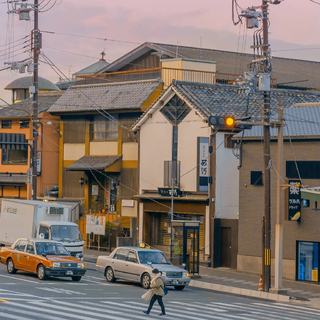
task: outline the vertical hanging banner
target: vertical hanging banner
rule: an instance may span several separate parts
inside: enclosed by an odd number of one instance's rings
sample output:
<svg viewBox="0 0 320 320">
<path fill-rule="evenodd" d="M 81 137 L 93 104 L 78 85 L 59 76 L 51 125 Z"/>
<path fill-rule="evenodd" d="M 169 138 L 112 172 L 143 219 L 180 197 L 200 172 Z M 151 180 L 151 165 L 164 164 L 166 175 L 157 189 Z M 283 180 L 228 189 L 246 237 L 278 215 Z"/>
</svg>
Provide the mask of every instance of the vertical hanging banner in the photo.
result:
<svg viewBox="0 0 320 320">
<path fill-rule="evenodd" d="M 298 180 L 289 180 L 289 182 L 290 188 L 289 186 L 288 205 L 288 220 L 291 221 L 300 221 L 301 217 L 301 187 L 296 184 L 301 182 Z"/>
<path fill-rule="evenodd" d="M 198 190 L 201 191 L 208 192 L 208 188 L 209 168 L 209 138 L 207 137 L 202 137 L 198 138 L 198 160 L 199 168 L 198 177 L 199 175 L 198 184 Z"/>
</svg>

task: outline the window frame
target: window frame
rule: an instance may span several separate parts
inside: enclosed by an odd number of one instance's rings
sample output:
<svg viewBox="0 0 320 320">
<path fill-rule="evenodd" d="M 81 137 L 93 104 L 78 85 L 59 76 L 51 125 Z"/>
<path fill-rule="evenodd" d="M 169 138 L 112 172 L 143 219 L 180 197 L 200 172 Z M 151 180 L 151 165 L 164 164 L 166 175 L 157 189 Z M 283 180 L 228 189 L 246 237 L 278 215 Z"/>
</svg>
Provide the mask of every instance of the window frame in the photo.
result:
<svg viewBox="0 0 320 320">
<path fill-rule="evenodd" d="M 20 127 L 20 129 L 29 129 L 30 127 L 30 121 L 24 120 L 25 121 L 20 121 L 19 125 Z M 23 126 L 26 124 L 27 124 L 27 126 Z"/>
<path fill-rule="evenodd" d="M 1 156 L 1 164 L 4 165 L 28 165 L 29 159 L 28 150 L 18 149 L 2 149 Z M 11 151 L 22 151 L 26 153 L 26 162 L 12 163 L 10 163 L 9 157 L 11 156 L 9 155 Z M 5 162 L 4 160 L 4 155 L 6 158 Z"/>
<path fill-rule="evenodd" d="M 35 254 L 35 247 L 33 241 L 29 241 L 26 246 L 25 251 L 27 253 L 31 254 Z M 27 249 L 28 251 L 28 246 L 31 245 L 33 249 L 33 252 L 28 252 Z"/>
<path fill-rule="evenodd" d="M 12 120 L 1 120 L 1 129 L 11 129 L 12 127 Z M 4 123 L 8 123 L 10 125 L 8 127 L 4 127 Z"/>
<path fill-rule="evenodd" d="M 107 127 L 109 123 L 114 122 L 114 120 L 111 120 L 107 118 L 102 115 L 94 115 L 92 129 L 92 140 L 95 141 L 117 141 L 119 136 L 119 132 L 118 123 L 116 130 L 108 130 Z M 97 123 L 104 124 L 104 130 L 95 130 L 95 125 L 99 124 Z M 114 133 L 118 134 L 116 138 L 108 138 L 108 134 L 112 134 Z M 96 138 L 95 134 L 104 134 L 104 138 Z M 115 114 L 111 116 L 114 118 L 118 121 L 118 114 Z"/>
<path fill-rule="evenodd" d="M 126 261 L 129 262 L 133 263 L 137 263 L 139 262 L 136 252 L 133 250 L 129 250 L 127 255 L 126 257 Z M 129 260 L 129 255 L 132 254 L 135 256 L 135 261 L 133 261 Z"/>
</svg>

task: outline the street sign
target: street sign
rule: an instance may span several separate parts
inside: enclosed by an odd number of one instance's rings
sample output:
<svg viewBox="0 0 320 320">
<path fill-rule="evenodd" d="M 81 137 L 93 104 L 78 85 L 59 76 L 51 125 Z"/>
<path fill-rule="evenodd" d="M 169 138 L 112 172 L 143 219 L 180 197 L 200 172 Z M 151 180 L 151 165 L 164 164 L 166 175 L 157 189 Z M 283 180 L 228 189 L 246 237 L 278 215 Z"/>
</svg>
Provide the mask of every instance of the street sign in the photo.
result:
<svg viewBox="0 0 320 320">
<path fill-rule="evenodd" d="M 27 171 L 27 184 L 32 184 L 32 168 L 29 168 Z"/>
<path fill-rule="evenodd" d="M 172 188 L 158 188 L 158 192 L 161 196 L 165 196 L 169 197 L 170 196 L 171 198 L 172 192 Z M 183 194 L 182 193 L 180 189 L 181 188 L 173 188 L 173 197 L 179 197 Z"/>
</svg>

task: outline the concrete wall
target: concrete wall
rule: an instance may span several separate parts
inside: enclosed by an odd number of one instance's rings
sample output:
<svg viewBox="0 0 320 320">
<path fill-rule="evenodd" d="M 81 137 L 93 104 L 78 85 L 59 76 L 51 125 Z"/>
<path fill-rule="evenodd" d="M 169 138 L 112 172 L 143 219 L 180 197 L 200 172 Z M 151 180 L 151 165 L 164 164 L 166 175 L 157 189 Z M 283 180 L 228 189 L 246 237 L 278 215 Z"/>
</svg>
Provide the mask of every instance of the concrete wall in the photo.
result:
<svg viewBox="0 0 320 320">
<path fill-rule="evenodd" d="M 261 221 L 263 214 L 263 198 L 264 190 L 263 186 L 256 186 L 250 185 L 250 171 L 263 171 L 263 158 L 262 143 L 260 142 L 244 142 L 242 150 L 242 167 L 240 170 L 239 205 L 239 245 L 238 266 L 239 270 L 246 271 L 259 270 L 259 263 L 261 266 L 262 235 L 261 230 Z M 283 258 L 286 263 L 288 269 L 284 270 L 287 278 L 294 279 L 293 274 L 295 274 L 296 247 L 297 241 L 305 241 L 320 242 L 320 237 L 319 228 L 315 227 L 320 225 L 320 216 L 318 212 L 311 210 L 314 206 L 314 201 L 309 208 L 302 207 L 301 214 L 301 222 L 291 221 L 284 221 L 283 250 Z M 320 157 L 320 142 L 315 140 L 307 141 L 293 141 L 293 148 L 295 155 L 296 161 L 319 161 Z M 276 207 L 276 202 L 277 196 L 276 191 L 277 175 L 275 170 L 271 170 L 271 256 L 274 257 L 275 247 L 274 239 L 275 235 Z M 293 153 L 289 141 L 284 141 L 284 177 L 286 177 L 285 172 L 285 161 L 294 161 Z M 308 187 L 315 187 L 320 185 L 320 180 L 312 179 L 302 179 L 304 185 Z M 277 163 L 276 151 L 276 142 L 271 142 L 271 157 L 273 165 Z M 286 217 L 287 211 L 287 205 L 284 200 L 284 214 Z M 257 267 L 253 267 L 255 261 L 257 261 Z"/>
<path fill-rule="evenodd" d="M 157 187 L 161 187 L 164 183 L 164 161 L 171 161 L 172 155 L 171 145 L 172 141 L 172 126 L 164 116 L 157 110 L 144 124 L 141 128 L 140 135 L 140 194 L 142 189 L 153 190 L 157 190 Z"/>
<path fill-rule="evenodd" d="M 198 137 L 209 137 L 211 129 L 205 124 L 200 116 L 193 110 L 185 118 L 178 126 L 178 159 L 181 163 L 181 179 L 180 184 L 181 188 L 185 191 L 190 191 L 197 192 L 197 182 L 198 172 L 197 168 L 193 170 L 192 169 L 196 167 L 198 162 Z M 167 148 L 171 148 L 171 144 Z"/>
<path fill-rule="evenodd" d="M 233 154 L 231 148 L 225 148 L 224 145 L 225 133 L 216 133 L 216 149 L 217 147 L 216 156 L 216 187 L 215 214 L 215 218 L 232 219 L 238 219 L 239 205 L 239 171 L 238 169 L 239 161 Z"/>
</svg>

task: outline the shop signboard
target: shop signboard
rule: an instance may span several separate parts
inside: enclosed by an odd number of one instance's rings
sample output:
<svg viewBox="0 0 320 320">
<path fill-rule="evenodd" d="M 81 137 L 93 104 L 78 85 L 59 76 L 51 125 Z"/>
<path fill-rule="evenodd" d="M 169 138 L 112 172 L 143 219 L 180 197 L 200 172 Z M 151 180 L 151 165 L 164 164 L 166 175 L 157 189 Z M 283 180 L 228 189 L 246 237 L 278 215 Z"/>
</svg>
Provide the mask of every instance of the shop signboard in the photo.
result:
<svg viewBox="0 0 320 320">
<path fill-rule="evenodd" d="M 171 197 L 172 195 L 172 188 L 158 188 L 158 191 L 159 195 L 164 196 Z M 173 197 L 180 197 L 182 194 L 181 190 L 179 189 L 181 188 L 173 188 Z"/>
<path fill-rule="evenodd" d="M 198 170 L 198 175 L 199 179 L 198 184 L 198 190 L 201 191 L 206 192 L 208 191 L 209 171 L 209 138 L 205 137 L 201 137 L 199 138 L 198 139 L 198 165 L 199 163 Z"/>
<path fill-rule="evenodd" d="M 98 235 L 105 235 L 105 229 L 106 221 L 104 216 L 100 216 L 88 215 L 86 217 L 86 233 L 88 234 L 92 233 Z"/>
<path fill-rule="evenodd" d="M 300 181 L 298 180 L 289 180 L 289 185 L 288 206 L 288 220 L 291 221 L 300 221 L 301 215 L 301 189 L 299 185 Z"/>
</svg>

